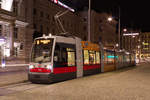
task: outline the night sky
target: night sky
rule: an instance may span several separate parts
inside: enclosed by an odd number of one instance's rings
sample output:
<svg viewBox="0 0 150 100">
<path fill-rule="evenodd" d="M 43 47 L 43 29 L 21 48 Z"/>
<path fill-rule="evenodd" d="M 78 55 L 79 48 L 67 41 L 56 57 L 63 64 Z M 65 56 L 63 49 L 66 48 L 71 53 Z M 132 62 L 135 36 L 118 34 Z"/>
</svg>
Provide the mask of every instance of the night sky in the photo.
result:
<svg viewBox="0 0 150 100">
<path fill-rule="evenodd" d="M 140 0 L 91 0 L 92 4 L 92 9 L 98 12 L 106 12 L 110 13 L 116 18 L 118 17 L 119 7 L 120 7 L 121 16 L 120 21 L 121 19 L 121 26 L 122 28 L 127 27 L 125 28 L 139 29 L 144 32 L 150 32 L 150 5 L 148 1 Z M 68 5 L 71 6 L 77 10 L 75 11 L 80 11 L 84 9 L 82 8 L 88 7 L 88 0 L 59 0 L 62 1 Z"/>
</svg>

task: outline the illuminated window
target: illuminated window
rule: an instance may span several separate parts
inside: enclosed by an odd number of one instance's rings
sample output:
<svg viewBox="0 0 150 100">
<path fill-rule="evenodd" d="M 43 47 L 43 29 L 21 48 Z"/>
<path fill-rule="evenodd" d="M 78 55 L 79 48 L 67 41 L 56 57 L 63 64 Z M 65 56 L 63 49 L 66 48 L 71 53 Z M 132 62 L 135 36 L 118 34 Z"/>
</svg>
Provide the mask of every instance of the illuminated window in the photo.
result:
<svg viewBox="0 0 150 100">
<path fill-rule="evenodd" d="M 98 52 L 96 52 L 96 64 L 100 64 L 100 53 Z"/>
<path fill-rule="evenodd" d="M 104 58 L 105 64 L 110 64 L 114 63 L 114 57 L 115 59 L 114 52 L 109 51 L 105 51 L 104 54 Z"/>
<path fill-rule="evenodd" d="M 95 55 L 95 51 L 89 51 L 89 60 L 90 64 L 95 64 L 96 62 Z"/>
<path fill-rule="evenodd" d="M 123 55 L 118 55 L 118 59 L 120 63 L 123 62 Z"/>
<path fill-rule="evenodd" d="M 1 8 L 8 11 L 12 11 L 12 4 L 17 1 L 11 0 L 2 0 L 0 1 L 1 5 Z"/>
<path fill-rule="evenodd" d="M 89 54 L 88 50 L 84 50 L 84 64 L 89 64 Z"/>
<path fill-rule="evenodd" d="M 126 55 L 126 61 L 129 62 L 130 60 L 130 56 L 128 55 Z"/>
<path fill-rule="evenodd" d="M 68 66 L 75 66 L 75 53 L 73 49 L 69 48 L 67 48 L 68 58 Z"/>
<path fill-rule="evenodd" d="M 114 63 L 114 53 L 112 52 L 107 52 L 107 63 L 111 63 L 110 64 Z"/>
<path fill-rule="evenodd" d="M 75 54 L 75 47 L 74 49 L 73 45 L 70 45 L 61 43 L 57 43 L 55 48 L 54 55 L 54 67 L 65 67 L 69 66 L 67 67 L 72 66 L 76 66 L 76 62 L 75 57 L 76 59 Z"/>
</svg>

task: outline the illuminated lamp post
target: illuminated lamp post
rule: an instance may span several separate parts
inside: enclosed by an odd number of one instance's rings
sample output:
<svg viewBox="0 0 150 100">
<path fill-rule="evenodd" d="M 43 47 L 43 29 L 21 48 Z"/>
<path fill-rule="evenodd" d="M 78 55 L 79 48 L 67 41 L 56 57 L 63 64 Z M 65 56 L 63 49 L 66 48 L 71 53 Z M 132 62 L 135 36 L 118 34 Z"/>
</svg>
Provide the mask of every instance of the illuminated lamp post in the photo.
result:
<svg viewBox="0 0 150 100">
<path fill-rule="evenodd" d="M 126 37 L 122 36 L 122 48 L 125 49 L 126 47 L 125 38 Z M 127 29 L 125 27 L 123 30 L 123 34 L 126 33 L 127 33 Z"/>
<path fill-rule="evenodd" d="M 117 49 L 119 45 L 118 43 L 114 45 L 114 51 L 116 51 L 116 47 Z"/>
<path fill-rule="evenodd" d="M 120 20 L 120 5 L 118 8 L 119 12 L 118 10 L 118 49 L 120 49 L 120 32 L 121 27 L 120 23 L 121 25 Z"/>
<path fill-rule="evenodd" d="M 119 25 L 118 31 L 119 33 L 118 33 L 118 39 L 119 40 L 118 43 L 115 45 L 115 49 L 116 49 L 116 47 L 119 49 L 120 49 L 120 24 Z M 107 19 L 109 22 L 112 22 L 113 19 L 112 17 L 109 17 Z M 119 20 L 119 23 L 120 23 L 120 20 Z M 119 18 L 120 19 L 120 18 Z"/>
<path fill-rule="evenodd" d="M 118 48 L 120 49 L 120 8 L 119 6 L 119 10 L 118 23 L 118 44 L 119 44 Z"/>
<path fill-rule="evenodd" d="M 120 49 L 120 32 L 121 27 L 120 23 L 121 25 L 120 20 L 120 5 L 118 8 L 119 12 L 118 10 L 118 49 Z M 112 21 L 112 17 L 111 19 L 109 16 L 108 21 Z"/>
</svg>

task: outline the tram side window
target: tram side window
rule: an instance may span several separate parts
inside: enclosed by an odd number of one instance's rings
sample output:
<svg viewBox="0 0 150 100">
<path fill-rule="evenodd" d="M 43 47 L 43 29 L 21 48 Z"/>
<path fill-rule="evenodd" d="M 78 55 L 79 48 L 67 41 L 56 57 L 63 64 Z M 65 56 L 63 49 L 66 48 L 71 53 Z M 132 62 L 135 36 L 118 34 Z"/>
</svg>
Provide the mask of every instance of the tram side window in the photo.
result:
<svg viewBox="0 0 150 100">
<path fill-rule="evenodd" d="M 54 67 L 64 67 L 71 66 L 75 66 L 76 62 L 75 64 L 75 49 L 71 48 L 61 47 L 58 45 L 56 45 L 54 53 Z"/>
<path fill-rule="evenodd" d="M 114 57 L 114 52 L 105 51 L 104 54 L 104 58 L 105 64 L 114 64 L 114 60 L 115 56 Z"/>
<path fill-rule="evenodd" d="M 124 55 L 123 58 L 123 62 L 126 62 L 126 55 Z"/>
<path fill-rule="evenodd" d="M 134 55 L 130 56 L 132 57 L 132 60 L 130 61 L 134 62 Z"/>
<path fill-rule="evenodd" d="M 130 55 L 127 55 L 127 62 L 130 62 Z"/>
<path fill-rule="evenodd" d="M 84 50 L 84 63 L 85 65 L 89 64 L 89 54 L 88 50 Z"/>
<path fill-rule="evenodd" d="M 65 48 L 60 48 L 60 46 L 58 45 L 56 45 L 54 53 L 54 67 L 67 67 L 67 53 Z"/>
<path fill-rule="evenodd" d="M 108 62 L 106 63 L 110 64 L 114 64 L 114 53 L 112 52 L 107 52 L 107 58 Z"/>
<path fill-rule="evenodd" d="M 89 51 L 89 60 L 90 64 L 95 64 L 96 61 L 95 56 L 95 54 L 96 56 L 95 51 Z"/>
<path fill-rule="evenodd" d="M 67 52 L 68 58 L 67 56 L 68 60 L 68 66 L 75 66 L 75 50 L 71 48 L 67 48 Z"/>
<path fill-rule="evenodd" d="M 117 54 L 116 57 L 116 63 L 123 63 L 123 54 Z"/>
<path fill-rule="evenodd" d="M 84 50 L 84 63 L 85 65 L 92 64 L 100 64 L 100 53 L 98 52 L 86 50 Z"/>
</svg>

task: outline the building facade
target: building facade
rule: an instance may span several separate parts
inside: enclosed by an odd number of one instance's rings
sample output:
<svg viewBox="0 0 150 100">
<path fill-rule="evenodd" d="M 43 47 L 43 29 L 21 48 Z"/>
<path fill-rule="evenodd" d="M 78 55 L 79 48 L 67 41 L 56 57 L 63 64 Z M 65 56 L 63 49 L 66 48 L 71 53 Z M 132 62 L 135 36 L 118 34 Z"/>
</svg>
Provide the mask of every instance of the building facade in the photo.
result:
<svg viewBox="0 0 150 100">
<path fill-rule="evenodd" d="M 6 63 L 14 63 L 14 62 L 14 60 L 19 62 L 15 62 L 16 63 L 28 63 L 29 61 L 30 54 L 33 41 L 33 39 L 44 34 L 49 35 L 50 32 L 53 35 L 59 35 L 60 33 L 64 33 L 71 34 L 75 36 L 79 37 L 83 40 L 87 40 L 88 39 L 87 12 L 88 11 L 79 13 L 73 12 L 55 3 L 50 0 L 1 0 L 0 5 L 1 3 L 0 10 L 0 46 L 1 52 L 0 54 L 1 62 L 4 58 L 6 61 Z M 108 22 L 107 18 L 112 15 L 110 15 L 105 13 L 100 14 L 94 11 L 91 11 L 91 42 L 93 42 L 97 43 L 100 41 L 102 42 L 104 46 L 109 48 L 114 48 L 115 44 L 117 43 L 116 38 L 117 38 L 116 31 L 116 26 L 117 22 L 115 20 L 111 22 Z M 60 22 L 59 24 L 55 18 L 55 16 L 59 14 L 59 18 Z M 61 22 L 62 26 L 60 24 Z"/>
<path fill-rule="evenodd" d="M 124 28 L 126 29 L 123 29 L 121 33 L 122 33 L 121 36 L 121 49 L 126 51 L 129 52 L 137 54 L 136 55 L 136 56 L 137 60 L 136 58 L 137 64 L 139 62 L 141 57 L 140 58 L 141 54 L 141 31 L 140 30 L 136 30 L 130 29 L 128 28 L 129 29 Z"/>
<path fill-rule="evenodd" d="M 133 52 L 131 51 L 136 52 L 138 49 L 138 47 L 140 43 L 139 39 L 140 41 L 140 31 L 135 30 L 133 31 L 134 30 L 131 31 L 130 29 L 126 29 L 129 31 L 123 32 L 122 30 L 121 39 L 121 48 L 127 50 L 125 51 Z"/>
<path fill-rule="evenodd" d="M 30 5 L 30 0 L 1 0 L 0 5 L 0 44 L 1 50 L 0 59 L 1 59 L 0 61 L 4 61 L 5 59 L 6 63 L 9 63 L 14 62 L 14 60 L 18 60 L 18 62 L 20 62 L 24 63 L 28 60 L 29 56 L 29 54 L 30 48 L 27 47 L 31 47 L 31 43 L 30 42 L 32 41 L 32 37 L 29 36 L 32 35 L 33 31 L 32 26 L 31 28 L 29 23 L 30 21 L 28 18 L 30 17 L 27 11 L 30 8 L 26 7 Z"/>
<path fill-rule="evenodd" d="M 101 41 L 104 46 L 104 47 L 108 48 L 112 48 L 110 49 L 114 48 L 114 47 L 117 42 L 116 40 L 117 40 L 116 28 L 117 22 L 117 21 L 113 19 L 112 21 L 108 21 L 108 18 L 112 16 L 112 15 L 105 13 L 98 13 L 92 10 L 91 13 L 91 29 L 90 36 L 91 42 L 99 43 L 97 42 Z M 87 41 L 88 37 L 87 38 L 88 34 L 88 15 L 87 11 L 83 11 L 85 12 L 80 12 L 80 14 L 84 19 L 85 22 L 87 26 L 84 28 L 87 30 L 86 35 L 83 35 L 86 37 L 84 37 Z"/>
<path fill-rule="evenodd" d="M 140 48 L 141 46 L 141 58 L 150 58 L 150 32 L 144 32 L 142 33 L 141 33 L 140 37 L 141 43 Z"/>
<path fill-rule="evenodd" d="M 14 60 L 18 62 L 15 62 L 16 63 L 28 63 L 29 61 L 30 54 L 33 40 L 33 37 L 36 37 L 40 35 L 44 34 L 48 35 L 49 33 L 57 35 L 63 32 L 58 22 L 56 25 L 56 21 L 54 18 L 55 15 L 59 13 L 64 13 L 62 12 L 67 11 L 67 9 L 54 3 L 49 0 L 1 0 L 0 5 L 1 3 L 0 10 L 0 46 L 1 51 L 0 55 L 1 63 L 4 59 L 7 63 L 14 63 L 14 62 Z M 67 12 L 67 13 L 62 16 L 60 16 L 60 21 L 65 31 L 66 32 L 71 34 L 82 38 L 82 35 L 85 33 L 83 20 L 76 14 L 70 11 Z"/>
<path fill-rule="evenodd" d="M 63 29 L 66 31 L 65 32 L 82 38 L 82 36 L 85 32 L 84 28 L 85 24 L 83 23 L 83 19 L 74 12 L 72 12 L 59 5 L 49 1 L 50 0 L 33 0 L 34 5 L 33 6 L 33 26 L 35 34 L 35 35 L 40 33 L 44 33 L 44 34 L 48 35 L 49 33 L 57 35 L 64 32 L 63 30 Z M 60 27 L 60 23 L 57 23 L 57 21 L 54 16 L 58 14 L 61 15 L 59 18 L 60 21 L 63 27 L 64 28 L 62 29 L 61 25 Z M 67 13 L 64 13 L 65 12 Z"/>
</svg>

